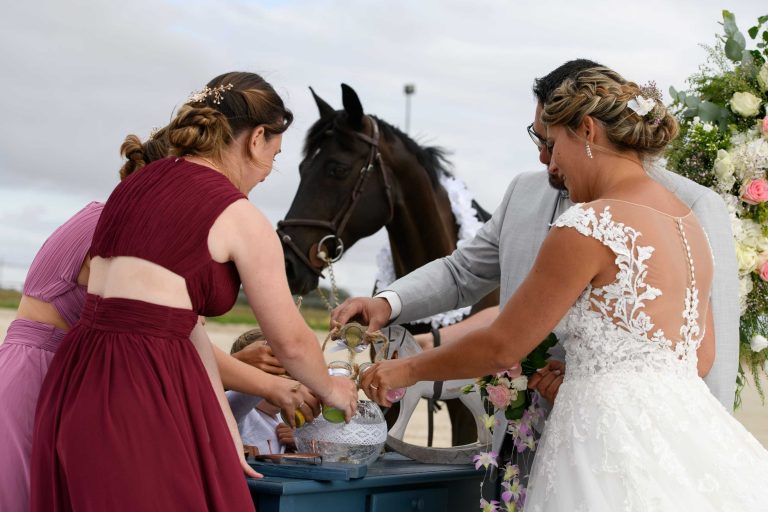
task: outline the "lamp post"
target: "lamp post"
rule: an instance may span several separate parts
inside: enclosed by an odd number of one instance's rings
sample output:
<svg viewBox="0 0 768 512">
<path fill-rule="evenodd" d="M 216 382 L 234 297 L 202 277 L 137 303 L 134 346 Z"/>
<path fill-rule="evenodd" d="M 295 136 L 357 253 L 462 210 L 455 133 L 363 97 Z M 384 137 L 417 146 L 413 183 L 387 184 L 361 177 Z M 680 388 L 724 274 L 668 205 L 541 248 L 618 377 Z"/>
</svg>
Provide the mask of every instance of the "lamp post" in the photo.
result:
<svg viewBox="0 0 768 512">
<path fill-rule="evenodd" d="M 410 116 L 411 104 L 410 100 L 411 96 L 415 93 L 415 84 L 405 84 L 404 89 L 405 96 L 406 100 L 405 125 L 405 133 L 408 134 L 410 126 Z"/>
</svg>

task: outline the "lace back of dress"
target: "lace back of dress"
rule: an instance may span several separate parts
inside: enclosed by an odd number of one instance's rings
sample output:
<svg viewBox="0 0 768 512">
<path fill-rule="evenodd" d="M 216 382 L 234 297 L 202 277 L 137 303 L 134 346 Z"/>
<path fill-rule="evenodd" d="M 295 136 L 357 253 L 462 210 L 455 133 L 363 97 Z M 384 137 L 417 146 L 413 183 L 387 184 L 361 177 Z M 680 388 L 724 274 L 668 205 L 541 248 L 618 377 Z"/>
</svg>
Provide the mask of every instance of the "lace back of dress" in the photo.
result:
<svg viewBox="0 0 768 512">
<path fill-rule="evenodd" d="M 575 228 L 584 235 L 597 239 L 614 253 L 617 270 L 616 280 L 603 286 L 588 288 L 571 314 L 574 330 L 588 332 L 587 324 L 601 321 L 612 325 L 603 325 L 603 339 L 615 339 L 614 354 L 603 358 L 617 357 L 624 350 L 624 358 L 643 360 L 652 351 L 651 359 L 658 356 L 659 364 L 668 365 L 683 360 L 687 369 L 695 368 L 697 349 L 704 333 L 713 266 L 711 251 L 705 233 L 692 213 L 682 217 L 675 217 L 642 205 L 613 200 L 600 200 L 591 203 L 575 206 L 558 219 L 555 226 Z"/>
</svg>

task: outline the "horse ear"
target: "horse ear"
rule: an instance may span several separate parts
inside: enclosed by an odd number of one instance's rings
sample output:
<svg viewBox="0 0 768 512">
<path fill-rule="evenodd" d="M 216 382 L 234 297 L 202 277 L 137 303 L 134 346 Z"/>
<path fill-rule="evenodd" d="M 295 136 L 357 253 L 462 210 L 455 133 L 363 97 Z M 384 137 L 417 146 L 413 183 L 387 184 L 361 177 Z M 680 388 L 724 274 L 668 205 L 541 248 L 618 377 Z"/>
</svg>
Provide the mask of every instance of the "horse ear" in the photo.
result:
<svg viewBox="0 0 768 512">
<path fill-rule="evenodd" d="M 342 92 L 342 97 L 343 105 L 348 117 L 349 122 L 352 128 L 359 130 L 363 127 L 363 118 L 364 112 L 360 101 L 355 91 L 351 87 L 343 83 L 341 84 Z"/>
<path fill-rule="evenodd" d="M 311 86 L 309 88 L 313 97 L 318 108 L 319 114 L 321 118 L 324 118 L 333 115 L 335 111 L 328 103 L 317 95 Z"/>
</svg>

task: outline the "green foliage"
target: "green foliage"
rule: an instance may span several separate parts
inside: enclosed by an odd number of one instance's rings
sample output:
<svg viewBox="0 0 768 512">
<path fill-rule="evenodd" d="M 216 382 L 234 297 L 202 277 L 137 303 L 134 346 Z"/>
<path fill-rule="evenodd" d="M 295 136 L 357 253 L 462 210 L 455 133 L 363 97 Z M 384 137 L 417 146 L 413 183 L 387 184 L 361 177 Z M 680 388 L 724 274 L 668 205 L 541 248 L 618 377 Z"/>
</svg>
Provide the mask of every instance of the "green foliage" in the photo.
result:
<svg viewBox="0 0 768 512">
<path fill-rule="evenodd" d="M 716 178 L 712 170 L 719 149 L 725 149 L 729 144 L 730 137 L 728 133 L 717 129 L 707 129 L 705 124 L 684 120 L 680 124 L 680 134 L 672 143 L 667 157 L 669 168 L 682 175 L 706 187 L 714 187 Z"/>
<path fill-rule="evenodd" d="M 521 363 L 523 374 L 530 377 L 537 369 L 545 367 L 550 356 L 549 350 L 557 344 L 557 338 L 554 333 L 550 333 Z"/>
<path fill-rule="evenodd" d="M 5 308 L 14 309 L 18 308 L 21 297 L 21 292 L 14 290 L 4 289 L 0 289 L 0 307 Z"/>
<path fill-rule="evenodd" d="M 758 81 L 758 75 L 768 56 L 768 15 L 759 17 L 756 25 L 750 28 L 747 33 L 752 41 L 756 41 L 756 48 L 747 48 L 747 38 L 739 31 L 734 14 L 726 10 L 723 14 L 723 33 L 712 46 L 702 45 L 707 55 L 705 63 L 688 80 L 689 89 L 683 92 L 670 87 L 672 101 L 671 110 L 678 118 L 680 125 L 680 135 L 670 146 L 667 156 L 669 167 L 680 174 L 722 194 L 731 202 L 732 222 L 742 229 L 752 229 L 751 220 L 761 225 L 763 238 L 768 237 L 768 203 L 749 204 L 740 197 L 742 188 L 751 184 L 753 180 L 766 180 L 766 170 L 746 148 L 761 137 L 754 127 L 762 122 L 768 97 Z M 765 399 L 760 382 L 768 357 L 768 348 L 755 353 L 750 343 L 756 335 L 768 337 L 768 282 L 764 281 L 746 256 L 739 261 L 741 286 L 745 290 L 752 289 L 741 299 L 747 301 L 740 320 L 740 364 L 737 380 L 736 408 L 741 404 L 740 393 L 747 381 L 746 371 L 752 374 L 759 395 Z M 736 228 L 735 233 L 741 255 L 764 258 L 766 254 L 763 242 L 755 242 L 756 234 L 748 235 Z M 746 113 L 744 95 L 739 99 L 742 103 L 740 113 L 733 112 L 731 103 L 736 93 L 749 93 L 761 100 L 761 105 L 756 114 Z M 719 176 L 715 167 L 719 150 L 727 150 L 720 162 Z"/>
</svg>

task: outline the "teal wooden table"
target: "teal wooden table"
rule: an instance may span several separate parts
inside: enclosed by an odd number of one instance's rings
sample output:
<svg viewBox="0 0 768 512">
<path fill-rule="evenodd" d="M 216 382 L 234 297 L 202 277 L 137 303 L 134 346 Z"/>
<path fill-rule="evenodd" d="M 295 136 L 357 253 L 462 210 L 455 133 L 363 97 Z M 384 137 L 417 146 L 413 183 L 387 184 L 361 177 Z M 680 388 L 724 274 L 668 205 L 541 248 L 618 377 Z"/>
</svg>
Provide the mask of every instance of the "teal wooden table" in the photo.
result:
<svg viewBox="0 0 768 512">
<path fill-rule="evenodd" d="M 450 512 L 473 511 L 478 509 L 480 496 L 479 485 L 484 472 L 475 470 L 473 465 L 442 465 L 424 464 L 412 461 L 394 453 L 387 453 L 369 467 L 366 477 L 350 480 L 320 481 L 294 478 L 268 477 L 258 480 L 248 479 L 248 484 L 258 512 L 410 512 Z"/>
</svg>

